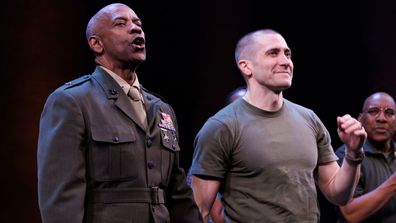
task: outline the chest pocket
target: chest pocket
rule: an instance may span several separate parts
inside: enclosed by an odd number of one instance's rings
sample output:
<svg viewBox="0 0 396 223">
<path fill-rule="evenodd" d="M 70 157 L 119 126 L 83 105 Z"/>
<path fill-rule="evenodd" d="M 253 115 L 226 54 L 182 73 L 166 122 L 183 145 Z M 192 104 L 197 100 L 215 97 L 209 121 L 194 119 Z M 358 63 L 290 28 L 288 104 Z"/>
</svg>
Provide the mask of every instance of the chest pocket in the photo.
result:
<svg viewBox="0 0 396 223">
<path fill-rule="evenodd" d="M 158 130 L 159 128 L 160 136 L 160 142 L 162 146 L 164 152 L 161 152 L 161 159 L 162 167 L 168 167 L 166 168 L 161 168 L 161 174 L 163 177 L 163 181 L 165 185 L 168 185 L 174 168 L 178 168 L 178 156 L 180 149 L 178 142 L 176 128 L 175 123 L 176 125 L 176 120 L 172 110 L 168 106 L 163 104 L 163 106 L 159 109 L 157 114 L 158 116 L 158 121 L 156 124 Z"/>
<path fill-rule="evenodd" d="M 167 149 L 171 151 L 176 152 L 180 151 L 180 147 L 179 147 L 177 138 L 176 137 L 176 132 L 174 131 L 161 128 L 160 127 L 161 135 L 161 142 L 163 146 Z"/>
<path fill-rule="evenodd" d="M 136 170 L 135 165 L 130 164 L 138 162 L 139 152 L 137 148 L 136 137 L 131 127 L 117 126 L 94 126 L 91 128 L 92 142 L 88 153 L 89 173 L 92 178 L 97 181 L 104 181 L 128 179 L 136 177 Z"/>
<path fill-rule="evenodd" d="M 178 162 L 178 159 L 175 162 L 175 159 L 178 155 L 178 153 L 180 150 L 176 136 L 176 132 L 174 131 L 162 128 L 159 128 L 162 148 L 161 157 L 162 168 L 161 169 L 161 174 L 163 178 L 164 185 L 168 185 L 171 178 L 171 175 L 176 162 Z"/>
</svg>

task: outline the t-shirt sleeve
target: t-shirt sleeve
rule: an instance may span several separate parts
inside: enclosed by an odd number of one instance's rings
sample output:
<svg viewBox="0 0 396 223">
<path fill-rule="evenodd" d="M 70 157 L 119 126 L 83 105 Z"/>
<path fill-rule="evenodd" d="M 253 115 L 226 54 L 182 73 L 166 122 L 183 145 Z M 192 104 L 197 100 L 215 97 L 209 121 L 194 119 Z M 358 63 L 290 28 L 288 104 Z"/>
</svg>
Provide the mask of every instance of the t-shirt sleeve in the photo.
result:
<svg viewBox="0 0 396 223">
<path fill-rule="evenodd" d="M 229 151 L 231 147 L 230 144 L 230 133 L 228 128 L 221 122 L 211 117 L 204 125 L 197 135 L 194 141 L 194 151 L 191 169 L 191 173 L 194 175 L 198 175 L 210 177 L 223 178 L 225 177 L 227 166 L 229 162 L 228 157 Z"/>
</svg>

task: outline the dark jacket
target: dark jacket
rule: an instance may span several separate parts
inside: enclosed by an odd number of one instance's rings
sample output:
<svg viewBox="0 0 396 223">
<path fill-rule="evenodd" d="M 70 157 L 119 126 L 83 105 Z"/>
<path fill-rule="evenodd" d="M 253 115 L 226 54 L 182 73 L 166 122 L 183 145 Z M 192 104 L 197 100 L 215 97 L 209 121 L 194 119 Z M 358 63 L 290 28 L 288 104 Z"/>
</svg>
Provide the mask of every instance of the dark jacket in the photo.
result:
<svg viewBox="0 0 396 223">
<path fill-rule="evenodd" d="M 179 150 L 176 117 L 171 107 L 157 97 L 143 89 L 148 122 L 147 131 L 139 126 L 130 101 L 128 97 L 114 79 L 99 66 L 92 75 L 84 76 L 57 89 L 48 97 L 41 116 L 38 146 L 38 190 L 40 211 L 43 222 L 69 223 L 86 222 L 100 223 L 105 222 L 119 223 L 142 222 L 201 222 L 199 212 L 193 200 L 191 188 L 186 184 L 184 171 L 179 167 Z"/>
</svg>

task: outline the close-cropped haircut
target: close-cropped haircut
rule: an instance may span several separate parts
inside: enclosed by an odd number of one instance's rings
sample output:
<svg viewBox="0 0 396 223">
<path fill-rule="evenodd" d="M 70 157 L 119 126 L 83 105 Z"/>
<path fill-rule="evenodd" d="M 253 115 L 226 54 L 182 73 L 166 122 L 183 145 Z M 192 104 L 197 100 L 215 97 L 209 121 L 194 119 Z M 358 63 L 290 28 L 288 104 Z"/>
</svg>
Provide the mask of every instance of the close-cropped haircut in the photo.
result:
<svg viewBox="0 0 396 223">
<path fill-rule="evenodd" d="M 246 58 L 250 56 L 254 50 L 257 37 L 259 37 L 266 34 L 280 34 L 276 31 L 271 29 L 262 29 L 246 34 L 238 41 L 238 42 L 235 49 L 235 58 L 236 62 L 237 62 L 243 58 Z"/>
</svg>

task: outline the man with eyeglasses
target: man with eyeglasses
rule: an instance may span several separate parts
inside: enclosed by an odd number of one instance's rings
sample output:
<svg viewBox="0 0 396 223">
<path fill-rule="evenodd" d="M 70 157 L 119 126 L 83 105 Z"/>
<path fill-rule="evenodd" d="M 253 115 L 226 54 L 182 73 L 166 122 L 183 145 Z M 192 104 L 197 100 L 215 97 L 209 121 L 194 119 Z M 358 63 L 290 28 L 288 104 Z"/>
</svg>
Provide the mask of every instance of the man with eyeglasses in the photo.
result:
<svg viewBox="0 0 396 223">
<path fill-rule="evenodd" d="M 394 135 L 396 127 L 395 120 L 395 101 L 389 94 L 382 92 L 377 92 L 368 97 L 364 102 L 362 113 L 360 113 L 358 119 L 362 124 L 368 134 L 367 139 L 363 147 L 365 152 L 365 158 L 362 162 L 361 167 L 361 175 L 353 198 L 345 205 L 339 208 L 341 214 L 339 222 L 346 222 L 396 223 L 396 175 L 395 170 L 396 166 L 395 155 L 395 144 L 392 139 Z M 335 152 L 339 158 L 338 162 L 342 162 L 345 151 L 345 144 Z"/>
</svg>

